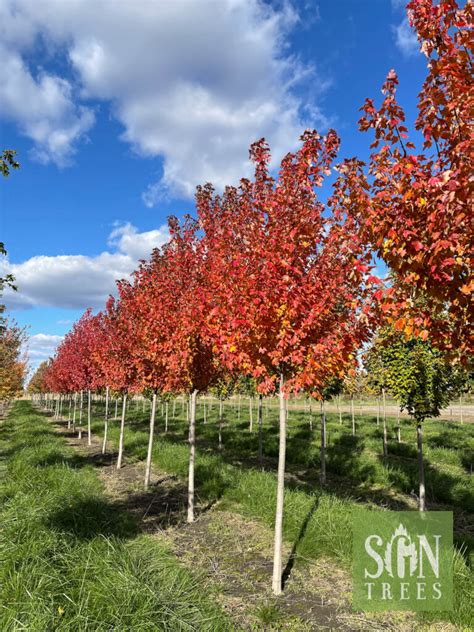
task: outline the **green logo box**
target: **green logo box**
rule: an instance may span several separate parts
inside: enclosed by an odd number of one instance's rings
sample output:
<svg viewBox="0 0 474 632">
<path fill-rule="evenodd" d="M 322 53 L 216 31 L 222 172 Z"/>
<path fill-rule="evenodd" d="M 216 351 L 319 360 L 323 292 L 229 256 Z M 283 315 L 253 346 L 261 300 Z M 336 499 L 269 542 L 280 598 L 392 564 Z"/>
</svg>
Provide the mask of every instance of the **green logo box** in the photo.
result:
<svg viewBox="0 0 474 632">
<path fill-rule="evenodd" d="M 365 611 L 387 611 L 400 610 L 423 611 L 452 611 L 453 573 L 453 512 L 379 511 L 358 508 L 353 510 L 353 609 Z"/>
</svg>

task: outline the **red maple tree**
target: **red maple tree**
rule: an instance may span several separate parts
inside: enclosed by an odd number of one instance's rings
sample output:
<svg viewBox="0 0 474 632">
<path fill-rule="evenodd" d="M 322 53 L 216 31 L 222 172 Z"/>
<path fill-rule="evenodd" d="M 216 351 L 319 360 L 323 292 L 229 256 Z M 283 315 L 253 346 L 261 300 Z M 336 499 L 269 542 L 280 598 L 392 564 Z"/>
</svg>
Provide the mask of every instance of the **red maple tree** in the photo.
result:
<svg viewBox="0 0 474 632">
<path fill-rule="evenodd" d="M 378 109 L 370 98 L 364 103 L 360 129 L 364 131 L 371 129 L 376 133 L 369 165 L 370 185 L 361 173 L 357 183 L 355 178 L 351 183 L 367 191 L 368 195 L 357 211 L 365 239 L 369 241 L 394 274 L 393 285 L 384 297 L 383 308 L 399 330 L 425 338 L 429 337 L 438 345 L 465 360 L 472 351 L 473 280 L 472 271 L 473 235 L 473 187 L 472 170 L 473 148 L 472 136 L 473 58 L 474 39 L 472 35 L 473 5 L 468 2 L 461 8 L 455 0 L 443 0 L 436 4 L 431 0 L 412 0 L 407 6 L 409 20 L 417 35 L 421 50 L 428 58 L 428 73 L 418 98 L 418 115 L 414 126 L 423 136 L 423 148 L 416 148 L 414 134 L 409 138 L 403 109 L 396 100 L 397 74 L 391 69 L 382 90 L 385 98 Z"/>
<path fill-rule="evenodd" d="M 202 285 L 202 310 L 206 315 L 205 329 L 223 365 L 231 371 L 251 375 L 256 379 L 259 392 L 268 392 L 278 388 L 280 397 L 280 441 L 273 583 L 274 593 L 281 592 L 281 545 L 283 510 L 283 486 L 285 466 L 286 410 L 284 399 L 290 391 L 306 390 L 320 396 L 330 377 L 341 377 L 348 365 L 354 362 L 354 353 L 371 332 L 371 299 L 379 280 L 370 275 L 370 256 L 359 237 L 357 222 L 346 213 L 339 184 L 335 189 L 327 206 L 317 199 L 316 190 L 329 174 L 339 146 L 339 139 L 333 130 L 322 139 L 316 132 L 306 131 L 301 148 L 283 159 L 277 182 L 269 175 L 270 152 L 264 139 L 251 146 L 250 155 L 255 165 L 254 181 L 242 180 L 239 189 L 228 187 L 222 197 L 215 195 L 211 185 L 200 187 L 197 194 L 198 218 L 204 234 L 202 242 L 206 273 Z"/>
</svg>

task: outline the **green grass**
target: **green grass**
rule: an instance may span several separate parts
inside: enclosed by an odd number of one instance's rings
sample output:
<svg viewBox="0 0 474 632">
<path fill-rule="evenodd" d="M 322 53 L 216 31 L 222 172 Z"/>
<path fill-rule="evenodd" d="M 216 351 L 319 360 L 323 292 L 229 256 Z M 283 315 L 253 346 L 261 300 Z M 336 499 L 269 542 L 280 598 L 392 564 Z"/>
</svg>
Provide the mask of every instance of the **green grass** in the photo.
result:
<svg viewBox="0 0 474 632">
<path fill-rule="evenodd" d="M 299 560 L 332 555 L 338 564 L 349 568 L 351 563 L 351 513 L 356 501 L 364 490 L 371 490 L 371 506 L 387 505 L 392 490 L 408 493 L 417 489 L 417 473 L 415 455 L 415 430 L 409 421 L 402 421 L 402 444 L 397 444 L 395 430 L 396 420 L 389 419 L 389 456 L 383 459 L 381 428 L 373 418 L 358 418 L 356 438 L 352 437 L 350 419 L 345 414 L 342 427 L 334 415 L 328 415 L 328 472 L 334 476 L 330 492 L 321 490 L 317 482 L 319 453 L 317 417 L 314 418 L 314 431 L 310 432 L 306 414 L 291 411 L 288 437 L 288 456 L 289 470 L 301 475 L 296 482 L 289 482 L 285 494 L 284 535 Z M 267 471 L 262 472 L 256 467 L 257 435 L 248 431 L 248 411 L 243 407 L 240 422 L 233 407 L 227 403 L 223 454 L 217 452 L 217 406 L 208 414 L 208 424 L 202 424 L 202 416 L 198 421 L 198 454 L 196 464 L 197 495 L 204 501 L 211 502 L 221 498 L 224 507 L 231 503 L 232 507 L 273 527 L 276 489 L 274 472 L 278 450 L 277 411 L 270 409 L 265 418 L 264 450 Z M 473 480 L 466 469 L 472 460 L 473 426 L 430 420 L 425 426 L 427 492 L 429 499 L 445 503 L 455 511 L 473 511 Z M 455 610 L 440 616 L 462 626 L 473 625 L 474 579 L 470 554 L 473 544 L 465 535 L 457 536 L 458 549 L 455 559 Z M 159 415 L 153 461 L 162 470 L 186 478 L 188 461 L 187 426 L 182 416 L 170 421 L 168 435 L 163 434 L 163 421 Z M 125 455 L 131 460 L 142 460 L 146 455 L 148 415 L 132 405 L 129 411 L 125 439 Z M 110 441 L 116 446 L 118 442 L 118 422 L 111 422 Z M 93 426 L 94 433 L 101 434 L 103 423 L 96 415 Z M 397 499 L 399 509 L 411 507 L 403 505 L 403 499 Z M 99 415 L 103 412 L 99 404 L 95 410 Z"/>
<path fill-rule="evenodd" d="M 100 482 L 92 467 L 71 467 L 75 455 L 54 432 L 44 416 L 33 412 L 28 402 L 17 402 L 7 420 L 0 427 L 0 629 L 6 632 L 23 630 L 43 632 L 47 630 L 82 631 L 222 630 L 234 629 L 227 619 L 202 588 L 197 578 L 193 578 L 156 539 L 139 534 L 135 520 L 125 511 L 117 507 L 104 496 Z"/>
</svg>

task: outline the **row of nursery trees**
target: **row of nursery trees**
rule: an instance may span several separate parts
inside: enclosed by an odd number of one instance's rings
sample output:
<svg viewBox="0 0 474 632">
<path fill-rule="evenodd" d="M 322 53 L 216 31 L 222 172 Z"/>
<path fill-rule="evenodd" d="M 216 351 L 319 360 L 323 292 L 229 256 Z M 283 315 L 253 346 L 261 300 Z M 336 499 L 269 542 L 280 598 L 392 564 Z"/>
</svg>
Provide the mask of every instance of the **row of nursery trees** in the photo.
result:
<svg viewBox="0 0 474 632">
<path fill-rule="evenodd" d="M 378 109 L 369 98 L 362 108 L 361 129 L 376 132 L 369 166 L 355 158 L 336 163 L 340 140 L 332 129 L 323 138 L 315 131 L 304 132 L 299 150 L 284 157 L 277 178 L 271 176 L 269 148 L 263 139 L 250 146 L 250 157 L 255 167 L 254 177 L 217 195 L 210 183 L 196 189 L 196 218 L 169 219 L 170 241 L 135 271 L 132 281 L 118 281 L 118 298 L 110 297 L 104 310 L 94 315 L 88 310 L 65 338 L 42 379 L 49 392 L 87 396 L 89 441 L 92 391 L 122 393 L 123 405 L 118 459 L 121 464 L 126 403 L 132 393 L 153 392 L 150 434 L 151 448 L 157 396 L 184 394 L 189 398 L 189 434 L 188 521 L 194 520 L 194 481 L 196 397 L 216 385 L 229 383 L 238 376 L 251 376 L 260 394 L 279 394 L 279 441 L 273 582 L 274 593 L 282 592 L 282 538 L 287 410 L 285 400 L 290 393 L 302 393 L 322 401 L 331 385 L 356 371 L 358 353 L 372 343 L 377 331 L 378 341 L 371 362 L 382 362 L 386 370 L 407 358 L 402 380 L 393 378 L 391 390 L 416 419 L 421 463 L 422 422 L 453 396 L 439 384 L 451 385 L 454 364 L 465 367 L 472 349 L 471 330 L 473 280 L 471 273 L 472 224 L 467 95 L 472 86 L 472 4 L 460 9 L 454 0 L 433 4 L 432 0 L 418 0 L 408 3 L 409 18 L 428 61 L 428 74 L 419 97 L 416 126 L 424 141 L 418 151 L 406 128 L 404 112 L 396 100 L 397 75 L 391 70 L 383 87 L 384 98 Z M 391 269 L 390 282 L 385 284 L 371 272 L 377 256 Z M 420 470 L 420 510 L 425 508 L 422 466 Z M 324 186 L 324 203 L 315 192 Z M 322 449 L 326 440 L 322 426 Z"/>
</svg>

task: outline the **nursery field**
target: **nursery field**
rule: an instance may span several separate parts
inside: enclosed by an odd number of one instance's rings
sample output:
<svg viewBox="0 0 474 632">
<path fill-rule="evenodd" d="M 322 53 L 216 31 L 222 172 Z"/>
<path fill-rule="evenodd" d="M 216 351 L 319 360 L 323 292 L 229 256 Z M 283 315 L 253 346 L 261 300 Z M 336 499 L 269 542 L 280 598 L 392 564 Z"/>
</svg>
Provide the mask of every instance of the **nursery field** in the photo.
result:
<svg viewBox="0 0 474 632">
<path fill-rule="evenodd" d="M 388 456 L 382 457 L 382 428 L 373 417 L 356 417 L 356 436 L 352 435 L 351 415 L 327 414 L 327 487 L 322 491 L 319 482 L 319 417 L 312 411 L 312 430 L 307 410 L 289 410 L 284 530 L 285 546 L 284 596 L 274 599 L 270 590 L 272 528 L 274 521 L 278 443 L 277 409 L 263 406 L 263 465 L 259 462 L 256 414 L 250 432 L 249 408 L 225 401 L 219 450 L 219 402 L 198 403 L 196 481 L 198 520 L 186 526 L 186 479 L 189 455 L 186 413 L 181 401 L 168 405 L 168 427 L 165 433 L 165 408 L 158 405 L 152 484 L 147 492 L 143 492 L 144 462 L 148 443 L 149 401 L 132 401 L 128 407 L 124 446 L 125 466 L 118 472 L 115 467 L 119 421 L 110 421 L 107 453 L 102 456 L 103 401 L 93 402 L 92 447 L 87 446 L 86 432 L 80 441 L 64 419 L 56 422 L 48 413 L 35 411 L 29 401 L 17 402 L 1 429 L 1 560 L 1 629 L 155 630 L 208 629 L 301 630 L 324 629 L 467 629 L 473 624 L 472 551 L 474 543 L 474 490 L 471 472 L 474 442 L 474 426 L 446 421 L 426 421 L 424 433 L 428 509 L 451 509 L 454 513 L 456 546 L 454 611 L 440 615 L 389 614 L 368 616 L 350 611 L 351 510 L 358 502 L 375 509 L 416 509 L 417 472 L 415 428 L 402 418 L 399 443 L 396 419 L 388 419 Z"/>
</svg>

